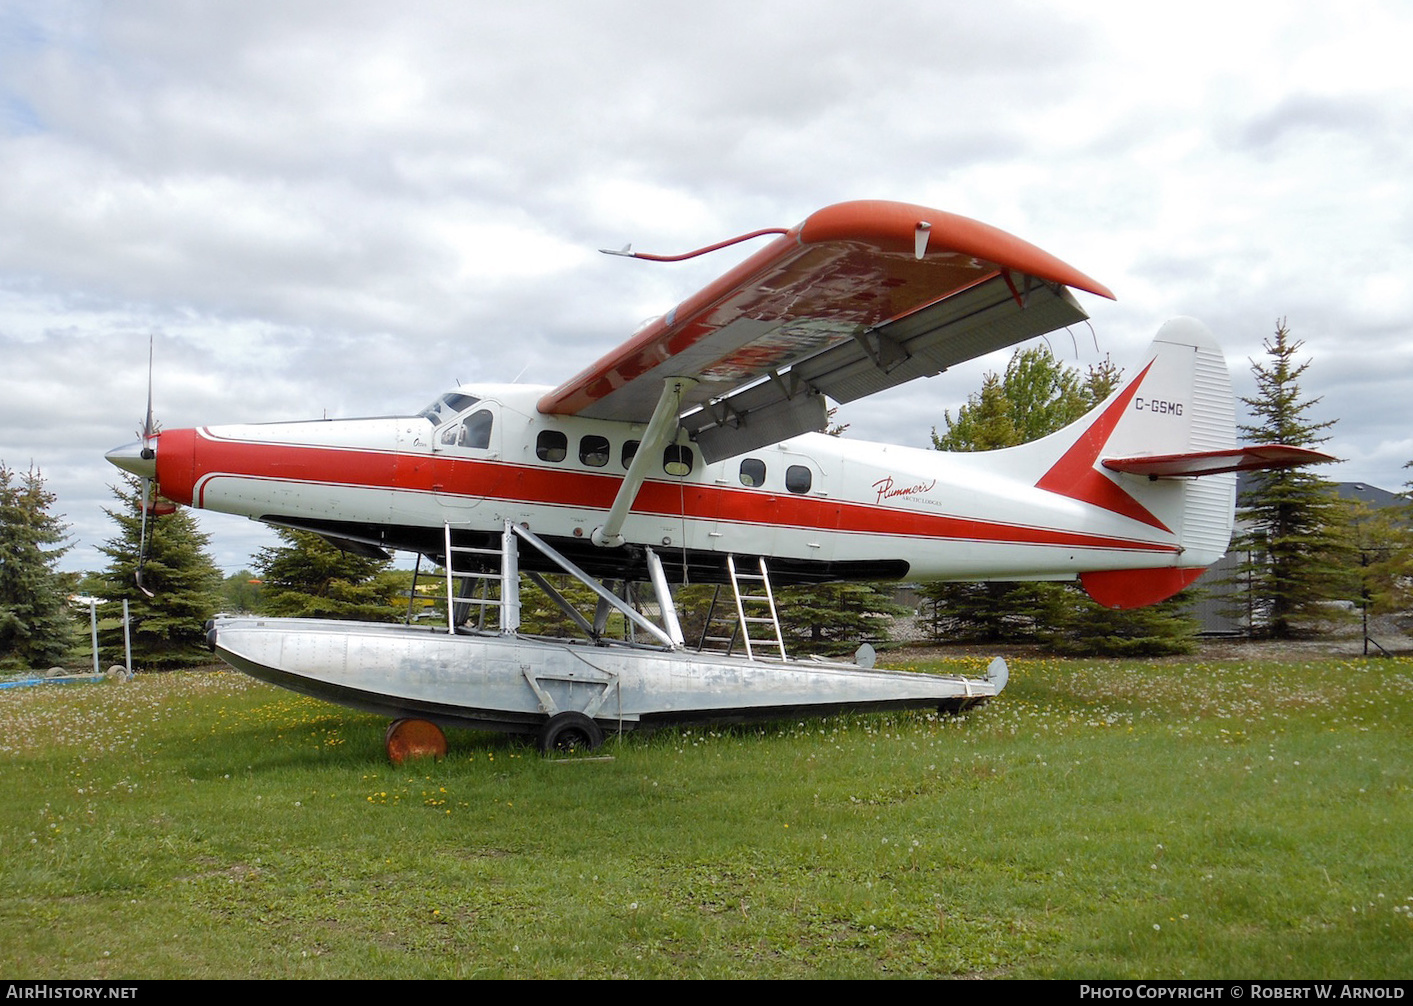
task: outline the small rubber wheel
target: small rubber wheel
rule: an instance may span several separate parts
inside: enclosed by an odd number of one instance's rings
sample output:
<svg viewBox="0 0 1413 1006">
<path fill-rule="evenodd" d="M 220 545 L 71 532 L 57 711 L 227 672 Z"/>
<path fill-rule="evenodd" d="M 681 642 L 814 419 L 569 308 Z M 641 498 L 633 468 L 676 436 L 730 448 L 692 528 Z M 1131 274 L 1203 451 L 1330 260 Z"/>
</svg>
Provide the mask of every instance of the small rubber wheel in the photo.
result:
<svg viewBox="0 0 1413 1006">
<path fill-rule="evenodd" d="M 438 759 L 444 758 L 448 749 L 444 733 L 436 724 L 424 720 L 404 718 L 393 721 L 389 726 L 385 736 L 385 745 L 389 759 L 394 766 L 400 766 L 408 759 L 431 757 Z"/>
<path fill-rule="evenodd" d="M 538 735 L 538 744 L 541 752 L 545 754 L 594 751 L 603 743 L 603 731 L 594 720 L 582 713 L 570 711 L 557 714 L 549 719 L 541 728 Z"/>
</svg>

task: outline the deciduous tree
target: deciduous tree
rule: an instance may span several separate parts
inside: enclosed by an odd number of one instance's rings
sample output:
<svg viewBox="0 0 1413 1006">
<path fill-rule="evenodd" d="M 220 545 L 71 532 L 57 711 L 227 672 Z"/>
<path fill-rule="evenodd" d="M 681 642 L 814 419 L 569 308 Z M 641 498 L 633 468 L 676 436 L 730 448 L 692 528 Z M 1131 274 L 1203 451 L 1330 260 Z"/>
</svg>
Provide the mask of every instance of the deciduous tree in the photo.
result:
<svg viewBox="0 0 1413 1006">
<path fill-rule="evenodd" d="M 986 373 L 981 390 L 971 395 L 954 420 L 949 412 L 943 414 L 947 429 L 943 435 L 933 431 L 934 448 L 949 451 L 981 451 L 998 449 L 1036 440 L 1078 419 L 1115 390 L 1122 376 L 1121 371 L 1108 358 L 1083 373 L 1058 361 L 1046 345 L 1015 350 L 1004 374 Z"/>
<path fill-rule="evenodd" d="M 263 584 L 250 569 L 243 569 L 226 577 L 222 582 L 221 591 L 222 611 L 233 614 L 257 614 L 262 612 Z"/>
</svg>

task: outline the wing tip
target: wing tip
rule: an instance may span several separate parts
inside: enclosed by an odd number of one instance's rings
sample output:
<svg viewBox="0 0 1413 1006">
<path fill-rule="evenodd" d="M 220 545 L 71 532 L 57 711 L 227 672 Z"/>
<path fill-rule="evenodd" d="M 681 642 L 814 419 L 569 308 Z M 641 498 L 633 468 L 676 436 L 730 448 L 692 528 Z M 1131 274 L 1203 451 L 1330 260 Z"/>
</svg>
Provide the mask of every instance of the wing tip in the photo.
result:
<svg viewBox="0 0 1413 1006">
<path fill-rule="evenodd" d="M 1033 244 L 1003 230 L 968 217 L 920 205 L 882 200 L 860 200 L 837 203 L 814 212 L 794 230 L 803 244 L 843 241 L 868 244 L 886 253 L 915 255 L 919 225 L 926 224 L 929 234 L 925 257 L 940 258 L 961 253 L 1112 300 L 1118 299 L 1108 287 Z"/>
</svg>

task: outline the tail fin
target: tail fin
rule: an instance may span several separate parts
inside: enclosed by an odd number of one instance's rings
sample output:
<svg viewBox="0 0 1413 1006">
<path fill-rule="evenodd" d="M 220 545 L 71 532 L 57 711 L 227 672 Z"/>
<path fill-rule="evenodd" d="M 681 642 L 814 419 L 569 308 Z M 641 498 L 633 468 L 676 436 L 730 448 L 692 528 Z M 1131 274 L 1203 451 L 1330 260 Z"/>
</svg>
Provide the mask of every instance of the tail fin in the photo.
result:
<svg viewBox="0 0 1413 1006">
<path fill-rule="evenodd" d="M 1140 370 L 1095 410 L 1057 437 L 1081 428 L 1079 435 L 1037 482 L 1037 487 L 1095 505 L 1171 534 L 1179 546 L 1172 565 L 1160 568 L 1104 570 L 1080 573 L 1081 583 L 1093 599 L 1109 607 L 1135 607 L 1163 600 L 1188 585 L 1224 555 L 1232 532 L 1235 497 L 1235 469 L 1208 464 L 1209 471 L 1181 470 L 1180 475 L 1206 474 L 1203 478 L 1167 478 L 1143 469 L 1141 459 L 1188 459 L 1234 451 L 1236 445 L 1234 396 L 1225 360 L 1210 332 L 1193 318 L 1177 318 L 1161 327 Z"/>
</svg>

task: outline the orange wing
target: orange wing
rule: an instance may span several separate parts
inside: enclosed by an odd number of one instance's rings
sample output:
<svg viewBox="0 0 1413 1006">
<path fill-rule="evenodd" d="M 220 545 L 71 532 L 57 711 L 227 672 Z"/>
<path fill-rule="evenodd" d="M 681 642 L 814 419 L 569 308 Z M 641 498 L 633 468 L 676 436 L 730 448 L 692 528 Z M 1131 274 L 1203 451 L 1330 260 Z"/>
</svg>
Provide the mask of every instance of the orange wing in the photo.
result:
<svg viewBox="0 0 1413 1006">
<path fill-rule="evenodd" d="M 1033 245 L 977 221 L 925 207 L 866 200 L 821 209 L 545 397 L 538 403 L 541 412 L 640 422 L 650 419 L 667 377 L 690 377 L 699 383 L 683 398 L 681 421 L 710 461 L 825 427 L 825 396 L 845 403 L 1087 318 L 1067 288 L 1072 287 L 1113 299 L 1105 287 Z"/>
</svg>

